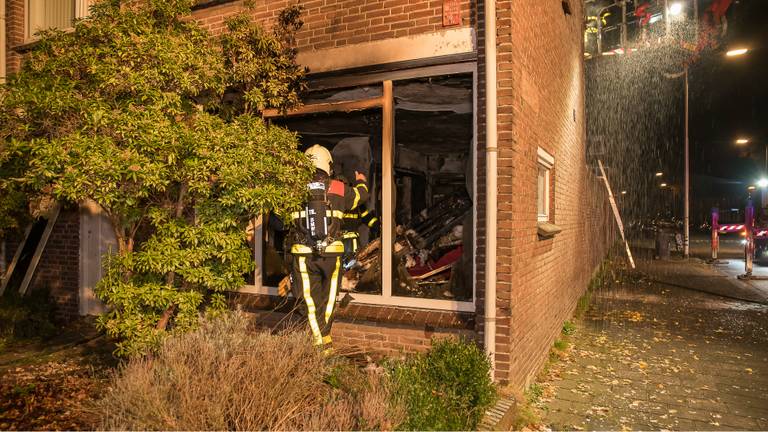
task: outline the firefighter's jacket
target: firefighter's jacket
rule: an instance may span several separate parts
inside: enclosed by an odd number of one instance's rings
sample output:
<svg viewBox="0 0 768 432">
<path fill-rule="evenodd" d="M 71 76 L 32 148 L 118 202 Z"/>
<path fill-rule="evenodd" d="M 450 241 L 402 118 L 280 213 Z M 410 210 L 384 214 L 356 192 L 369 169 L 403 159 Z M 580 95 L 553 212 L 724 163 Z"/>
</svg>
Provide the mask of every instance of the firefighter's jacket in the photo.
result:
<svg viewBox="0 0 768 432">
<path fill-rule="evenodd" d="M 380 223 L 374 211 L 368 210 L 364 204 L 355 209 L 344 214 L 344 222 L 342 226 L 343 234 L 343 239 L 347 241 L 345 244 L 348 249 L 344 252 L 357 252 L 359 245 L 360 234 L 359 231 L 360 224 L 364 224 L 372 230 L 378 230 Z"/>
<path fill-rule="evenodd" d="M 365 205 L 360 205 L 357 209 L 348 212 L 344 214 L 344 222 L 342 228 L 344 232 L 357 232 L 358 227 L 362 224 L 364 224 L 370 228 L 378 227 L 379 221 L 374 212 L 366 208 Z"/>
<path fill-rule="evenodd" d="M 357 209 L 368 199 L 368 187 L 364 180 L 356 180 L 354 186 L 350 186 L 340 180 L 330 179 L 328 175 L 318 170 L 313 179 L 312 183 L 323 182 L 327 185 L 327 201 L 330 208 L 325 215 L 329 227 L 335 227 L 329 231 L 330 237 L 323 251 L 318 251 L 300 237 L 296 236 L 290 252 L 295 255 L 310 255 L 317 251 L 326 256 L 336 256 L 343 255 L 345 251 L 342 239 L 342 227 L 344 223 L 344 214 Z M 291 217 L 296 231 L 301 232 L 307 219 L 307 211 L 305 209 L 300 211 L 292 213 Z"/>
</svg>

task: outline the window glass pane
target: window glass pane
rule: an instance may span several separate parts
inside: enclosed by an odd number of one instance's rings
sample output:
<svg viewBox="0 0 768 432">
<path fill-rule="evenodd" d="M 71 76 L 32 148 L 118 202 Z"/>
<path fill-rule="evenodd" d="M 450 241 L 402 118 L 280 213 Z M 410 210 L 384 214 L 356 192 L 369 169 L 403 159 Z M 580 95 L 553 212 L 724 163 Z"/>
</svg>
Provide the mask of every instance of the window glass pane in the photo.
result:
<svg viewBox="0 0 768 432">
<path fill-rule="evenodd" d="M 381 172 L 382 148 L 381 143 L 382 121 L 381 108 L 349 112 L 332 112 L 276 119 L 272 122 L 299 133 L 302 150 L 314 144 L 319 144 L 329 149 L 333 157 L 333 176 L 353 185 L 356 171 L 364 173 L 368 179 L 369 199 L 354 210 L 345 213 L 344 240 L 346 253 L 344 258 L 345 270 L 342 282 L 342 291 L 372 294 L 382 294 L 380 223 L 381 205 Z M 275 286 L 286 274 L 291 259 L 289 233 L 290 226 L 271 215 L 264 225 L 263 285 Z"/>
<path fill-rule="evenodd" d="M 538 170 L 537 189 L 537 193 L 538 215 L 541 217 L 547 216 L 546 200 L 547 190 L 547 169 L 539 164 Z"/>
<path fill-rule="evenodd" d="M 37 32 L 41 30 L 52 28 L 66 29 L 72 27 L 73 21 L 75 17 L 75 0 L 29 0 L 28 20 L 29 30 L 29 36 L 33 36 Z"/>
<path fill-rule="evenodd" d="M 394 82 L 395 110 L 395 221 L 396 233 L 393 251 L 393 296 L 399 296 L 466 301 L 473 299 L 473 162 L 473 74 L 458 74 Z"/>
<path fill-rule="evenodd" d="M 382 96 L 383 90 L 381 83 L 373 85 L 318 90 L 314 90 L 307 93 L 304 97 L 303 102 L 307 104 L 323 103 L 349 101 L 353 101 L 377 98 Z"/>
</svg>

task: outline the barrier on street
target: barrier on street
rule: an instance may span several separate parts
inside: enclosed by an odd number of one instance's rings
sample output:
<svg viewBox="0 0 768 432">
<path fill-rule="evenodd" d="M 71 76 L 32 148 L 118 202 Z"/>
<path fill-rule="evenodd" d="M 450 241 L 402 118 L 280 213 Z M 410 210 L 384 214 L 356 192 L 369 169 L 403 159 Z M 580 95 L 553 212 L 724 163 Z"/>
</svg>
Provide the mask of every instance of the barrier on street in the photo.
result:
<svg viewBox="0 0 768 432">
<path fill-rule="evenodd" d="M 755 250 L 755 245 L 754 240 L 755 236 L 754 219 L 754 205 L 751 197 L 747 200 L 747 204 L 745 210 L 745 217 L 744 230 L 746 243 L 745 244 L 745 273 L 738 276 L 739 279 L 746 280 L 763 280 L 768 279 L 768 277 L 762 276 L 757 276 L 753 275 L 753 262 Z"/>
</svg>

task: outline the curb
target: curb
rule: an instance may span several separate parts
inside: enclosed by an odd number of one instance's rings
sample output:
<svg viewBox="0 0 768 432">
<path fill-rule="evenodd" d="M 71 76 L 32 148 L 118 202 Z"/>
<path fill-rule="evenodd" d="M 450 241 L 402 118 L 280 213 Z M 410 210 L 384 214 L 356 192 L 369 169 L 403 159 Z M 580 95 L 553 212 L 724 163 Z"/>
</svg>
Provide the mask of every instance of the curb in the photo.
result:
<svg viewBox="0 0 768 432">
<path fill-rule="evenodd" d="M 501 396 L 494 406 L 488 409 L 484 414 L 483 418 L 478 426 L 478 431 L 494 431 L 511 430 L 514 418 L 516 402 L 512 397 Z"/>
</svg>

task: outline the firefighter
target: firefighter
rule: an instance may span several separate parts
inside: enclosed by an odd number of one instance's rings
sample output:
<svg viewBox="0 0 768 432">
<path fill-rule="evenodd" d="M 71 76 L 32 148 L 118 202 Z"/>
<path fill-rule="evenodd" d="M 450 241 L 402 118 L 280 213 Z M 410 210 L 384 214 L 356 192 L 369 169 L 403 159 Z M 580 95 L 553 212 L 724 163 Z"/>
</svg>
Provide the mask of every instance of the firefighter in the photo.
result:
<svg viewBox="0 0 768 432">
<path fill-rule="evenodd" d="M 368 189 L 365 175 L 355 171 L 354 186 L 350 186 L 339 180 L 332 179 L 332 156 L 326 148 L 316 144 L 306 150 L 305 154 L 311 159 L 316 169 L 314 177 L 308 185 L 309 198 L 302 210 L 291 214 L 295 233 L 291 251 L 293 258 L 291 274 L 293 295 L 304 300 L 303 307 L 312 333 L 314 345 L 324 347 L 324 352 L 329 353 L 331 349 L 331 338 L 330 334 L 336 298 L 341 282 L 342 274 L 342 260 L 345 250 L 342 240 L 342 226 L 344 213 L 357 209 L 368 198 Z"/>
</svg>

